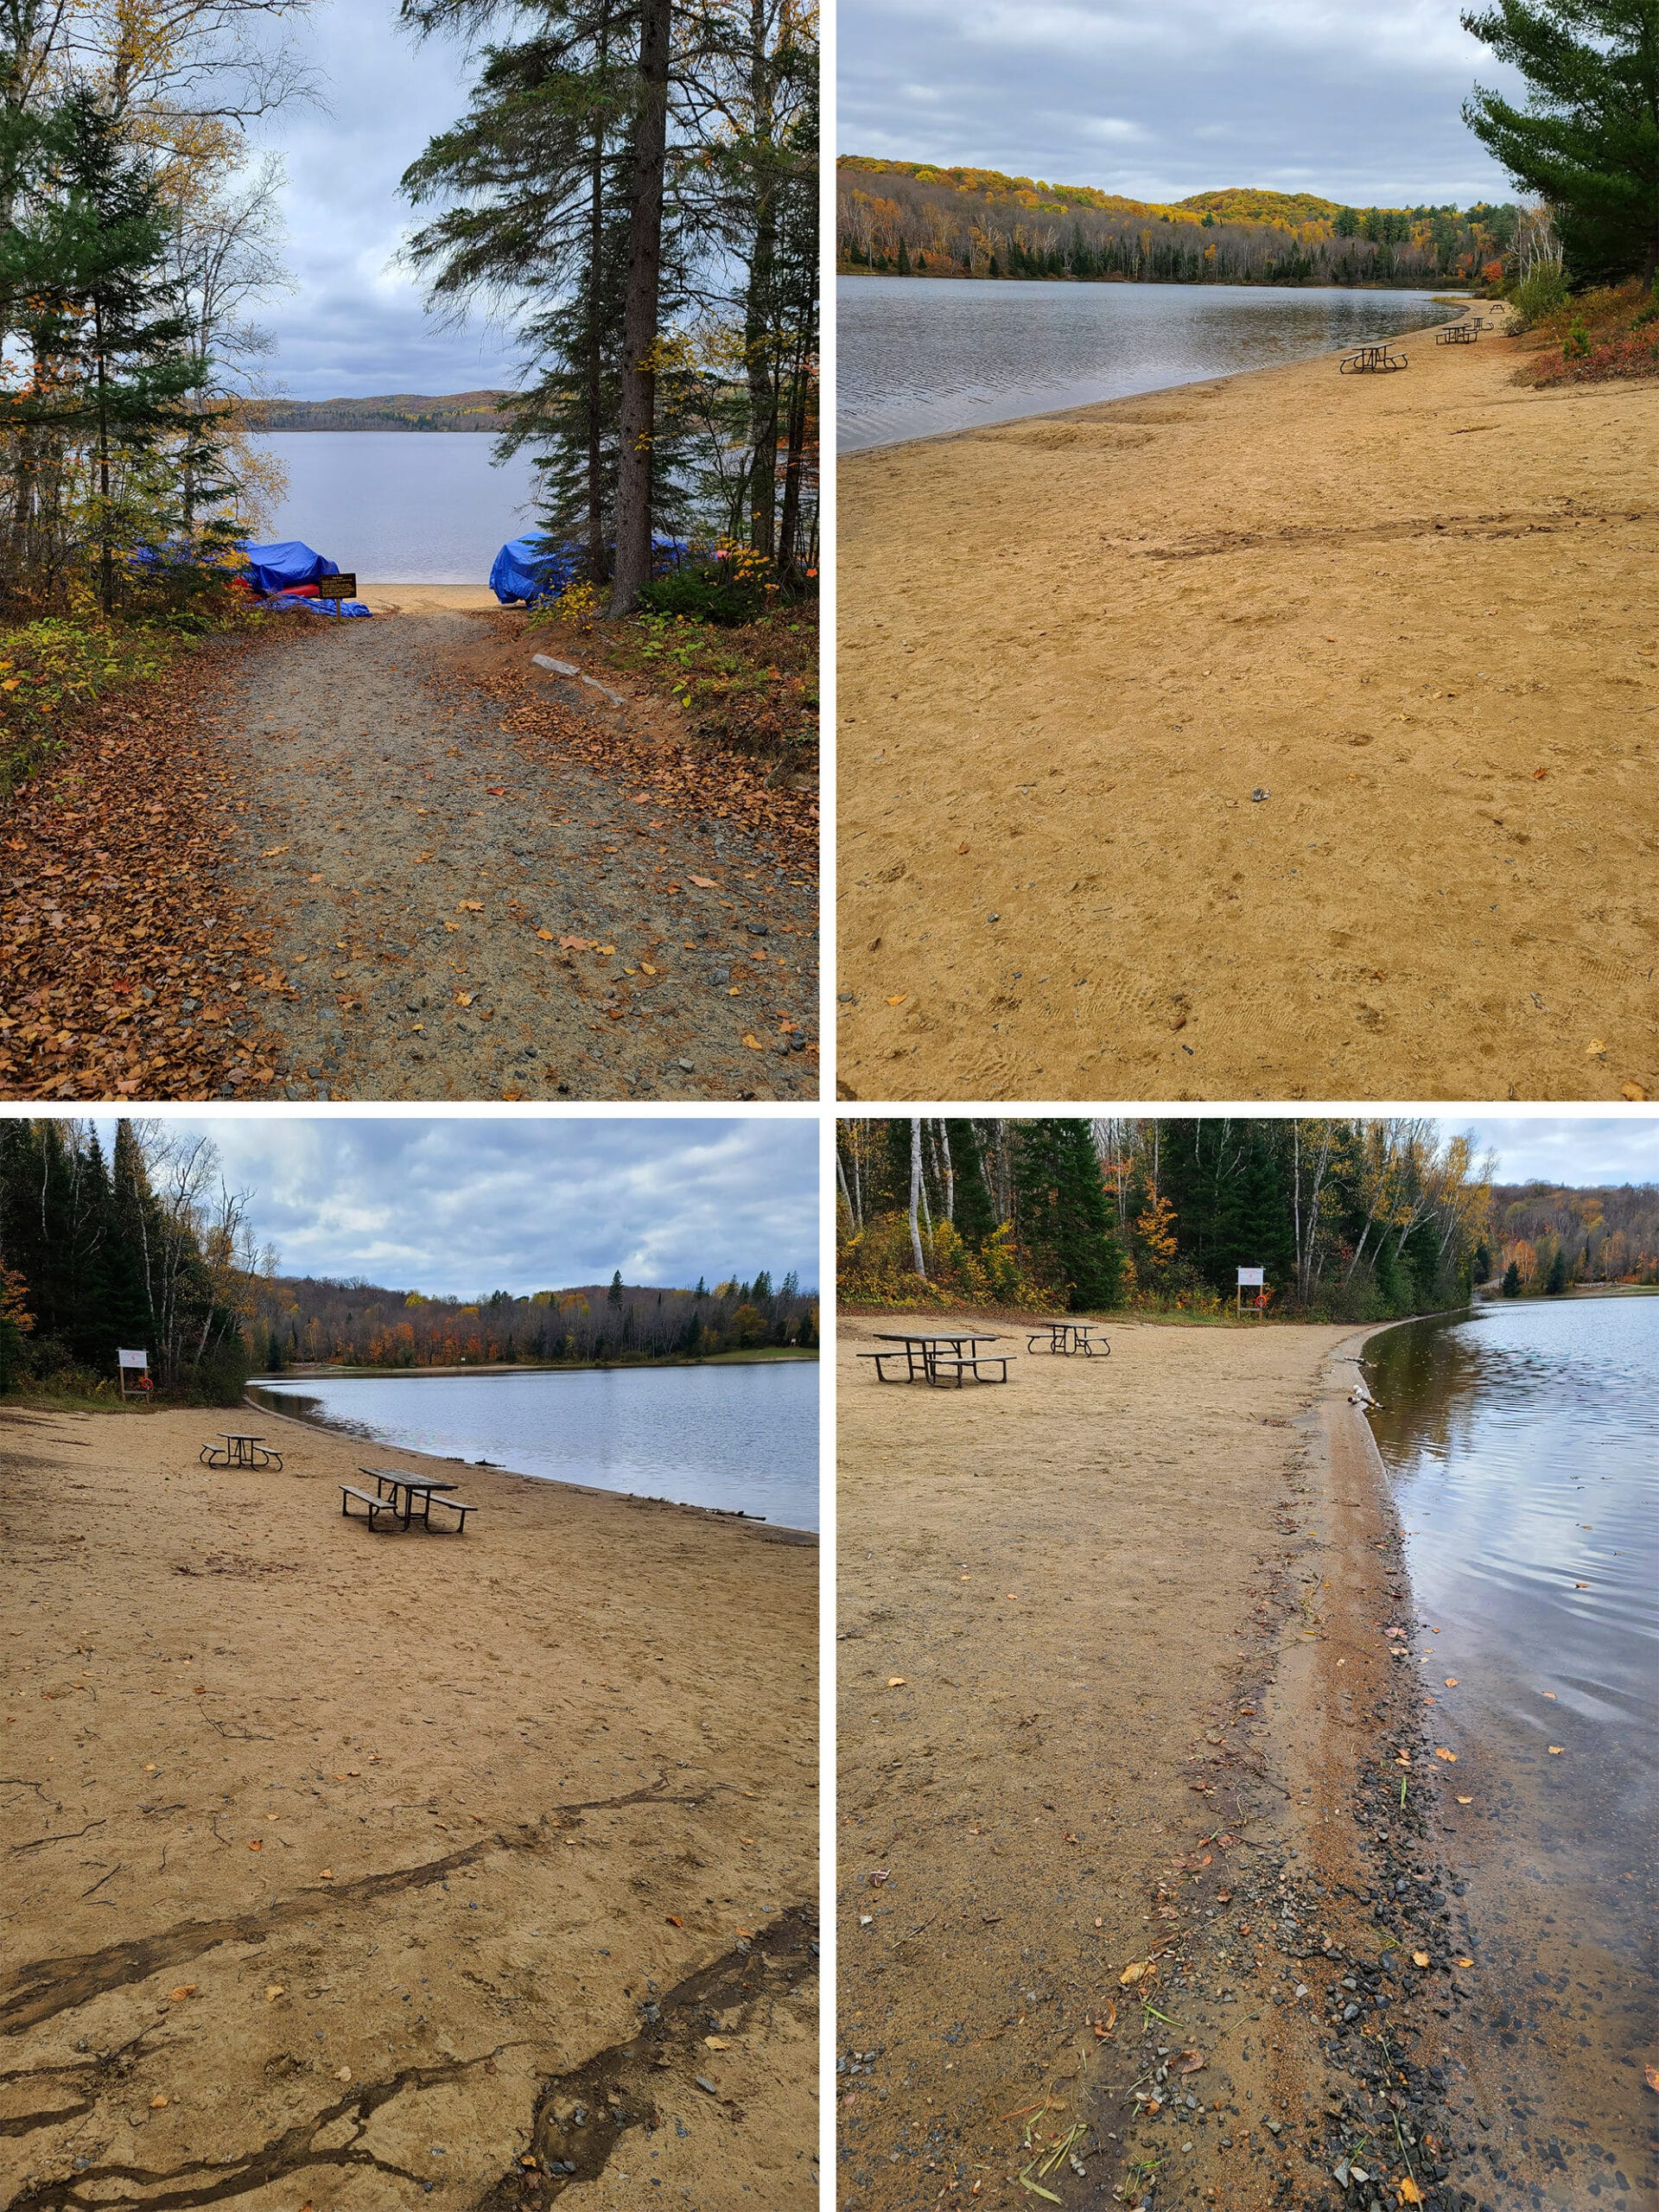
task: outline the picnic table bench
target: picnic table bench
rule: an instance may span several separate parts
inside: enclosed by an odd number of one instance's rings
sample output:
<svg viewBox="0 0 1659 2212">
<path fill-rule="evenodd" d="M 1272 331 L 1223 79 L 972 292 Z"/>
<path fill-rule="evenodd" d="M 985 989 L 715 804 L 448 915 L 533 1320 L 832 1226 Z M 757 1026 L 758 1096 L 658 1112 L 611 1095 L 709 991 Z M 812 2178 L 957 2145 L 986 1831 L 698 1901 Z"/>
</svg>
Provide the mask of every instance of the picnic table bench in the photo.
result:
<svg viewBox="0 0 1659 2212">
<path fill-rule="evenodd" d="M 971 1373 L 976 1380 L 1007 1382 L 1007 1356 L 976 1352 L 976 1346 L 1001 1340 L 995 1334 L 913 1332 L 875 1332 L 879 1342 L 893 1344 L 899 1350 L 855 1354 L 875 1363 L 878 1380 L 938 1382 L 941 1369 L 953 1373 L 958 1388 L 964 1371 Z M 887 1376 L 886 1363 L 904 1363 L 903 1377 Z M 995 1377 L 980 1371 L 998 1365 L 1002 1371 Z"/>
<path fill-rule="evenodd" d="M 1472 344 L 1477 341 L 1479 332 L 1484 327 L 1480 321 L 1465 320 L 1446 325 L 1435 333 L 1435 343 L 1439 346 Z"/>
<path fill-rule="evenodd" d="M 1408 365 L 1408 357 L 1385 343 L 1364 346 L 1342 359 L 1339 364 L 1339 374 L 1382 372 L 1405 370 Z"/>
<path fill-rule="evenodd" d="M 261 1434 L 244 1433 L 220 1433 L 220 1445 L 207 1444 L 200 1450 L 199 1461 L 211 1467 L 275 1468 L 279 1472 L 283 1469 L 281 1452 L 265 1445 Z"/>
<path fill-rule="evenodd" d="M 477 1510 L 476 1506 L 452 1496 L 457 1485 L 450 1481 L 413 1475 L 404 1471 L 381 1469 L 359 1465 L 357 1471 L 374 1481 L 376 1496 L 341 1482 L 342 1515 L 350 1517 L 350 1501 L 355 1497 L 369 1509 L 367 1516 L 371 1527 L 377 1527 L 382 1512 L 399 1521 L 406 1530 L 413 1524 L 416 1498 L 422 1503 L 419 1518 L 429 1530 L 432 1529 L 431 1511 L 434 1500 L 458 1516 L 456 1529 L 448 1533 L 464 1533 L 467 1515 Z"/>
<path fill-rule="evenodd" d="M 1056 1355 L 1071 1356 L 1080 1353 L 1084 1357 L 1109 1356 L 1110 1345 L 1103 1334 L 1097 1334 L 1093 1325 L 1066 1320 L 1052 1320 L 1028 1336 L 1028 1353 L 1035 1351 L 1039 1342 L 1046 1335 L 1050 1351 Z"/>
</svg>

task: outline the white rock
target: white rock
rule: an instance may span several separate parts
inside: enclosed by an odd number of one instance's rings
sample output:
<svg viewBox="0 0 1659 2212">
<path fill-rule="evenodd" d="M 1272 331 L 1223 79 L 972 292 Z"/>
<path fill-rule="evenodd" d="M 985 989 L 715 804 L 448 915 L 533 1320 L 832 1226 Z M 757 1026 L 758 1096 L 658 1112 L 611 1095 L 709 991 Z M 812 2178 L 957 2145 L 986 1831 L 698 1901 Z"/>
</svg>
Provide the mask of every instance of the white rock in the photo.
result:
<svg viewBox="0 0 1659 2212">
<path fill-rule="evenodd" d="M 569 677 L 579 677 L 581 671 L 575 666 L 539 653 L 531 656 L 533 664 L 543 670 L 559 676 Z"/>
</svg>

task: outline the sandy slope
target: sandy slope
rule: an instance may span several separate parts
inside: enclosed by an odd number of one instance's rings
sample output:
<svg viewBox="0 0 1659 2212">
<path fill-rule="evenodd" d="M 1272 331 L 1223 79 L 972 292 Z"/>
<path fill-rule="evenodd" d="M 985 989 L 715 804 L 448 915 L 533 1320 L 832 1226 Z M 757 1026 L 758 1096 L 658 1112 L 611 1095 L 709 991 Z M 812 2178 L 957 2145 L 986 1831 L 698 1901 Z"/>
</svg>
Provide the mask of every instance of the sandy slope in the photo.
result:
<svg viewBox="0 0 1659 2212">
<path fill-rule="evenodd" d="M 234 2202 L 256 2212 L 425 2204 L 517 2212 L 570 2192 L 584 2205 L 810 2206 L 816 2145 L 816 1548 L 717 1516 L 466 1468 L 479 1517 L 463 1539 L 380 1533 L 340 1518 L 337 1483 L 367 1452 L 268 1415 L 0 1415 L 0 1833 L 6 1879 L 0 1931 L 0 2201 L 15 2209 Z M 201 1468 L 197 1446 L 218 1426 L 281 1430 L 287 1471 L 262 1476 Z"/>
<path fill-rule="evenodd" d="M 1024 2133 L 1084 2126 L 1081 2175 L 1063 2162 L 1039 2182 L 1069 2208 L 1141 2202 L 1112 2193 L 1139 2159 L 1158 2171 L 1158 2204 L 1246 2212 L 1365 2202 L 1328 2186 L 1342 2149 L 1369 2138 L 1368 2172 L 1408 2174 L 1380 2100 L 1393 2094 L 1430 2204 L 1437 2168 L 1473 2178 L 1478 2139 L 1440 2110 L 1441 2088 L 1462 2081 L 1444 2025 L 1459 1944 L 1420 1816 L 1444 1773 L 1418 1745 L 1419 1667 L 1395 1661 L 1386 1628 L 1408 1619 L 1376 1451 L 1345 1395 L 1361 1335 L 1332 1328 L 1114 1326 L 1106 1363 L 1020 1356 L 1007 1389 L 880 1389 L 854 1358 L 880 1320 L 842 1321 L 839 1628 L 841 2212 L 900 2212 L 936 2200 L 1029 2207 Z M 1198 2054 L 1197 2070 L 1159 2081 L 1160 2052 Z M 1411 1757 L 1411 1809 L 1396 1805 L 1399 1750 Z"/>
<path fill-rule="evenodd" d="M 1659 617 L 1647 583 L 1659 546 L 1659 386 L 1630 384 L 1538 393 L 1515 385 L 1516 340 L 1440 349 L 1422 337 L 1402 376 L 1339 379 L 1332 359 L 844 459 L 841 465 L 839 818 L 841 1077 L 856 1097 L 1616 1098 L 1628 1082 L 1659 1096 L 1659 1027 L 1650 912 L 1659 842 Z"/>
</svg>

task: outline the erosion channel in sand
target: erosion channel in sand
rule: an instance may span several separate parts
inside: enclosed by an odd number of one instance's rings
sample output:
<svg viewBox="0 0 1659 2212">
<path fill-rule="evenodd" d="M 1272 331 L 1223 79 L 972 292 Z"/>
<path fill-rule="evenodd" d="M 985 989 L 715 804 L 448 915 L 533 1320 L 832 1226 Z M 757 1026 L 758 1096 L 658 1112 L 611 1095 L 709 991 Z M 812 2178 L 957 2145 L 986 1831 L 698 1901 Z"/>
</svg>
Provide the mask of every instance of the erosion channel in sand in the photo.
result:
<svg viewBox="0 0 1659 2212">
<path fill-rule="evenodd" d="M 535 2212 L 577 2183 L 583 2205 L 633 2207 L 646 2200 L 816 2203 L 816 1549 L 810 1541 L 726 1517 L 468 1466 L 454 1474 L 478 1512 L 461 1537 L 381 1530 L 340 1518 L 339 1483 L 353 1480 L 363 1446 L 266 1414 L 32 1410 L 0 1416 L 6 1901 L 0 1989 L 0 2200 L 21 2212 L 118 2203 L 236 2202 L 254 2212 L 377 2212 L 391 2202 Z M 280 1431 L 283 1471 L 209 1471 L 197 1452 L 219 1427 Z M 383 1450 L 381 1461 L 444 1475 L 441 1463 Z"/>
<path fill-rule="evenodd" d="M 1007 1389 L 880 1389 L 855 1358 L 882 1321 L 843 1319 L 840 1334 L 840 2180 L 842 2212 L 899 2212 L 949 2188 L 988 2205 L 1029 2205 L 1033 2181 L 1066 2205 L 1122 2201 L 1260 2212 L 1419 2201 L 1443 2210 L 1484 2200 L 1490 2183 L 1458 2043 L 1467 1936 L 1438 1864 L 1428 1816 L 1450 1774 L 1424 1737 L 1418 1644 L 1380 1460 L 1351 1391 L 1364 1332 L 1329 1326 L 1112 1325 L 1105 1361 L 1020 1357 Z"/>
<path fill-rule="evenodd" d="M 1647 896 L 1659 825 L 1659 627 L 1643 582 L 1659 549 L 1659 390 L 1644 383 L 1535 391 L 1516 384 L 1519 340 L 1437 347 L 1427 333 L 1408 340 L 1404 374 L 1339 378 L 1333 357 L 845 458 L 840 467 L 840 1075 L 855 1098 L 1570 1098 L 1659 1095 L 1659 1042 Z"/>
</svg>

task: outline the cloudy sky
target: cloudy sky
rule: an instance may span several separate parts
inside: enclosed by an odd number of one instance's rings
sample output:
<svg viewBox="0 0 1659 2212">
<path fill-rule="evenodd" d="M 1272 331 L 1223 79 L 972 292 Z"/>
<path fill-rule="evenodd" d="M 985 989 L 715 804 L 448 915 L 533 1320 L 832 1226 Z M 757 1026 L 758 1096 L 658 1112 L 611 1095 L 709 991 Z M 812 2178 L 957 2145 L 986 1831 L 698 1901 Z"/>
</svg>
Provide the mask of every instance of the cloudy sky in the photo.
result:
<svg viewBox="0 0 1659 2212">
<path fill-rule="evenodd" d="M 1503 86 L 1511 79 L 1459 24 L 1460 0 L 1395 0 L 1363 10 L 1351 0 L 839 0 L 839 152 L 977 166 L 1156 200 L 1177 200 L 1200 190 L 1242 186 L 1315 193 L 1355 205 L 1402 205 L 1511 197 L 1511 189 L 1461 124 L 1459 108 L 1474 80 Z"/>
<path fill-rule="evenodd" d="M 1513 1182 L 1536 1179 L 1573 1186 L 1659 1182 L 1659 1116 L 1649 1115 L 1613 1117 L 1483 1117 L 1445 1121 L 1447 1131 L 1471 1130 L 1481 1147 L 1491 1147 L 1498 1156 L 1497 1180 Z"/>
<path fill-rule="evenodd" d="M 424 313 L 422 291 L 410 271 L 394 265 L 401 241 L 416 215 L 398 196 L 398 179 L 434 135 L 465 114 L 473 72 L 466 52 L 452 40 L 434 39 L 421 46 L 397 26 L 397 0 L 318 0 L 293 35 L 295 47 L 320 79 L 322 106 L 292 109 L 255 132 L 255 148 L 283 154 L 289 179 L 283 200 L 289 230 L 286 257 L 297 289 L 267 302 L 260 318 L 277 334 L 279 352 L 270 373 L 293 397 L 305 398 L 411 391 L 441 394 L 514 384 L 512 344 L 504 333 L 474 325 L 450 331 Z"/>
<path fill-rule="evenodd" d="M 365 1278 L 390 1287 L 470 1296 L 500 1287 L 516 1294 L 607 1280 L 618 1267 L 628 1282 L 669 1286 L 796 1270 L 804 1287 L 817 1287 L 817 1128 L 808 1118 L 421 1117 L 299 1116 L 177 1116 L 177 1126 L 209 1135 L 220 1151 L 226 1183 L 253 1192 L 250 1215 L 257 1242 L 275 1244 L 283 1273 Z"/>
</svg>

